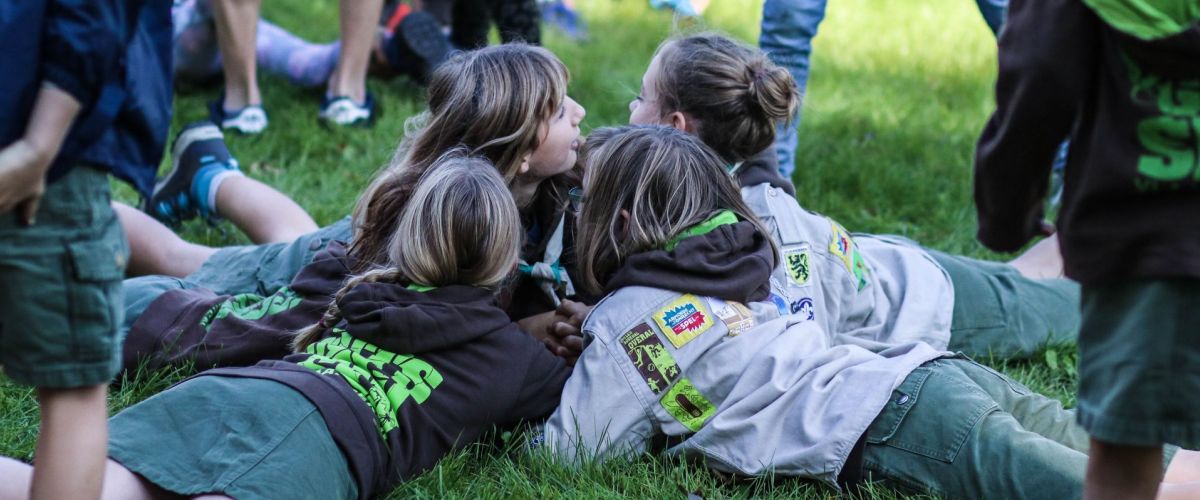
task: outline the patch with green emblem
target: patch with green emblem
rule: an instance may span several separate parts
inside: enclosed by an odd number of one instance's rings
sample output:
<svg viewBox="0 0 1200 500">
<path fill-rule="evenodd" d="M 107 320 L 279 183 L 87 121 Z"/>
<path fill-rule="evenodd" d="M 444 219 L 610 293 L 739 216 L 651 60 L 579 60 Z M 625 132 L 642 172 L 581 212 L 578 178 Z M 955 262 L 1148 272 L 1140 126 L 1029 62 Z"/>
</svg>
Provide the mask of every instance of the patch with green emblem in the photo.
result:
<svg viewBox="0 0 1200 500">
<path fill-rule="evenodd" d="M 810 276 L 810 257 L 809 246 L 805 244 L 784 249 L 783 254 L 785 267 L 789 277 L 794 284 L 801 286 L 808 284 Z"/>
<path fill-rule="evenodd" d="M 634 327 L 619 338 L 622 347 L 641 376 L 654 394 L 658 394 L 668 387 L 679 375 L 680 371 L 675 361 L 663 345 L 654 331 L 647 323 L 643 322 Z"/>
<path fill-rule="evenodd" d="M 692 432 L 697 432 L 715 413 L 715 406 L 700 393 L 688 379 L 682 378 L 671 387 L 660 399 L 660 403 L 667 413 L 673 417 Z"/>
</svg>

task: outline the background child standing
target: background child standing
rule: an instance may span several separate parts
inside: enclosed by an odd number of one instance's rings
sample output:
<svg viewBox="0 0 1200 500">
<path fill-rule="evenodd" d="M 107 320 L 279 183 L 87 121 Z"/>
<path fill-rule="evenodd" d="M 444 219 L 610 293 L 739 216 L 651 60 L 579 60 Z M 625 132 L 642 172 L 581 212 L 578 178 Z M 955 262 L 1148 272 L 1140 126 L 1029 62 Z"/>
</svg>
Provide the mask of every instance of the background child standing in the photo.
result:
<svg viewBox="0 0 1200 500">
<path fill-rule="evenodd" d="M 120 364 L 118 330 L 121 320 L 120 285 L 128 249 L 111 207 L 107 173 L 116 175 L 147 194 L 162 152 L 171 109 L 169 1 L 61 0 L 52 2 L 9 2 L 0 8 L 0 46 L 5 47 L 0 66 L 5 78 L 0 85 L 0 250 L 0 365 L 12 380 L 36 386 L 42 414 L 36 472 L 31 485 L 32 498 L 96 498 L 100 492 L 106 444 L 106 387 Z"/>
<path fill-rule="evenodd" d="M 1200 337 L 1200 323 L 1193 314 L 1200 302 L 1200 63 L 1200 4 L 1192 0 L 1013 0 L 1000 44 L 996 111 L 984 131 L 977 149 L 975 194 L 978 207 L 979 239 L 993 250 L 1015 251 L 1043 230 L 1042 201 L 1047 193 L 1048 168 L 1062 136 L 1072 134 L 1059 227 L 1066 274 L 1082 284 L 1078 420 L 1092 437 L 1084 498 L 1152 498 L 1162 477 L 1160 448 L 1164 442 L 1195 449 L 1200 441 Z"/>
</svg>

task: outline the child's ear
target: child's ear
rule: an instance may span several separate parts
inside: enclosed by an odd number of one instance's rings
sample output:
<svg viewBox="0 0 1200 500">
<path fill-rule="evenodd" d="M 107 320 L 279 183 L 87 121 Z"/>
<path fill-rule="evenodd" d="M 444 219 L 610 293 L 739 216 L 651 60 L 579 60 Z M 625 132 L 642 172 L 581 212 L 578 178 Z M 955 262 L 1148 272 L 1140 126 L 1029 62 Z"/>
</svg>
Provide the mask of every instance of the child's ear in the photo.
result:
<svg viewBox="0 0 1200 500">
<path fill-rule="evenodd" d="M 688 133 L 694 133 L 694 127 L 691 119 L 685 113 L 678 111 L 676 111 L 669 114 L 667 118 L 670 126 L 680 131 Z"/>
<path fill-rule="evenodd" d="M 523 156 L 523 158 L 521 163 L 518 168 L 518 174 L 524 174 L 528 172 L 531 168 L 529 163 L 530 155 Z"/>
</svg>

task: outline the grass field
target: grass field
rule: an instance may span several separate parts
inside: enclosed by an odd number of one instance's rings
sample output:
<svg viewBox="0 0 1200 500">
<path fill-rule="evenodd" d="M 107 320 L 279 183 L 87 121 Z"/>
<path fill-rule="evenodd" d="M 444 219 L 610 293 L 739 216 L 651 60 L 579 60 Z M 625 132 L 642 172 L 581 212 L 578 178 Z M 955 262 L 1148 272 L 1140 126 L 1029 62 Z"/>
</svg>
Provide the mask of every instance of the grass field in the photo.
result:
<svg viewBox="0 0 1200 500">
<path fill-rule="evenodd" d="M 970 191 L 972 145 L 992 107 L 991 90 L 995 75 L 995 41 L 970 1 L 835 0 L 815 42 L 815 58 L 803 116 L 795 182 L 802 205 L 828 215 L 854 231 L 901 234 L 943 251 L 994 259 L 974 241 L 975 223 Z M 299 201 L 323 225 L 347 214 L 358 192 L 398 143 L 404 119 L 421 109 L 422 90 L 403 81 L 372 81 L 370 85 L 386 111 L 374 130 L 323 130 L 315 122 L 318 92 L 293 88 L 280 79 L 264 77 L 261 81 L 272 123 L 265 135 L 228 138 L 247 174 L 272 184 Z M 760 497 L 825 498 L 835 493 L 797 481 L 768 478 L 728 483 L 700 466 L 648 456 L 629 464 L 593 465 L 577 471 L 563 471 L 540 456 L 519 453 L 521 437 L 504 436 L 500 446 L 475 446 L 445 459 L 438 468 L 400 487 L 390 497 L 615 497 L 682 498 L 691 493 L 704 497 Z M 558 54 L 573 72 L 572 95 L 589 110 L 584 129 L 626 123 L 628 100 L 636 93 L 642 72 L 658 42 L 681 25 L 669 13 L 649 10 L 646 0 L 577 0 L 590 25 L 590 40 L 577 44 L 547 28 L 544 43 Z M 36 438 L 38 414 L 31 390 L 17 387 L 0 376 L 0 455 L 30 459 Z M 1074 405 L 1075 347 L 1063 346 L 1046 351 L 1030 362 L 991 364 L 1035 389 Z M 265 17 L 314 40 L 333 40 L 337 33 L 337 0 L 275 0 L 264 4 Z M 761 0 L 723 0 L 714 2 L 700 24 L 756 43 Z M 124 383 L 110 398 L 114 413 L 179 379 L 186 373 L 152 373 Z M 216 95 L 217 88 L 186 87 L 177 94 L 174 127 L 205 117 L 205 103 Z M 231 225 L 212 228 L 193 222 L 182 231 L 187 239 L 216 246 L 246 241 Z M 866 498 L 894 498 L 899 496 L 883 487 L 865 490 Z M 136 199 L 129 188 L 117 186 L 118 197 L 132 203 Z"/>
</svg>

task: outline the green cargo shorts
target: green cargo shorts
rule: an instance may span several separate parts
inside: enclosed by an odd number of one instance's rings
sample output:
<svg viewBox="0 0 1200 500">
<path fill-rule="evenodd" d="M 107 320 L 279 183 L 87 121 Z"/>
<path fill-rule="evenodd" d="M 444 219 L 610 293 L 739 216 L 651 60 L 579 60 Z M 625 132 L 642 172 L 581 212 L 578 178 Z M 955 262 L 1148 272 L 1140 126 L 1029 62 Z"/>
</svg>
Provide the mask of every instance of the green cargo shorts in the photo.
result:
<svg viewBox="0 0 1200 500">
<path fill-rule="evenodd" d="M 122 323 L 122 299 L 121 286 L 129 251 L 122 229 L 110 205 L 110 192 L 107 175 L 103 171 L 85 166 L 79 166 L 46 188 L 33 226 L 21 227 L 16 213 L 0 214 L 0 362 L 7 376 L 17 382 L 40 387 L 71 388 L 105 384 L 118 372 L 121 359 L 119 328 Z"/>
<path fill-rule="evenodd" d="M 1171 443 L 1190 449 L 1200 448 L 1200 315 L 1200 279 L 1172 279 L 1168 280 L 1141 280 L 1084 288 L 1082 307 L 1083 319 L 1079 344 L 1079 422 L 1097 440 L 1118 445 L 1147 446 Z"/>
<path fill-rule="evenodd" d="M 948 351 L 961 352 L 972 357 L 1006 359 L 1028 358 L 1048 343 L 1075 342 L 1080 323 L 1079 308 L 1080 286 L 1067 279 L 1034 280 L 1023 276 L 1013 267 L 1004 263 L 979 260 L 927 250 L 932 257 L 946 270 L 954 286 L 955 299 Z"/>
<path fill-rule="evenodd" d="M 184 381 L 125 410 L 110 419 L 109 457 L 163 489 L 185 496 L 219 493 L 238 499 L 358 499 L 358 487 L 347 461 L 335 442 L 321 414 L 313 404 L 297 391 L 272 380 L 215 376 L 198 376 Z"/>
<path fill-rule="evenodd" d="M 1081 497 L 1089 440 L 1087 433 L 1075 423 L 1075 412 L 1064 409 L 1059 401 L 1034 393 L 1009 377 L 972 361 L 960 358 L 946 358 L 927 362 L 907 376 L 865 434 L 867 444 L 863 452 L 863 477 L 917 494 L 931 494 L 944 498 L 1075 498 Z M 1164 449 L 1164 470 L 1177 449 Z"/>
</svg>

